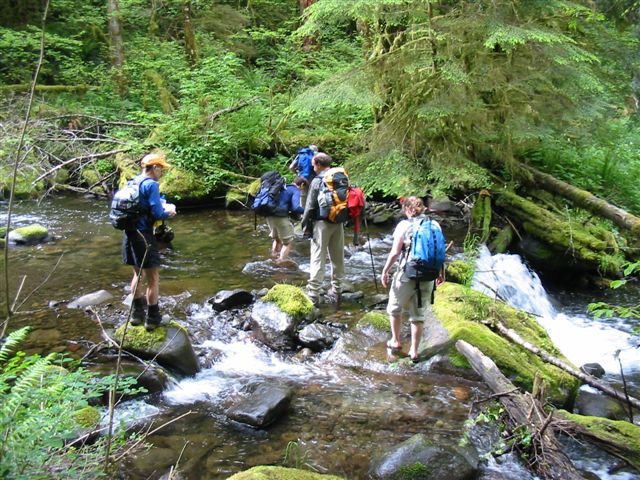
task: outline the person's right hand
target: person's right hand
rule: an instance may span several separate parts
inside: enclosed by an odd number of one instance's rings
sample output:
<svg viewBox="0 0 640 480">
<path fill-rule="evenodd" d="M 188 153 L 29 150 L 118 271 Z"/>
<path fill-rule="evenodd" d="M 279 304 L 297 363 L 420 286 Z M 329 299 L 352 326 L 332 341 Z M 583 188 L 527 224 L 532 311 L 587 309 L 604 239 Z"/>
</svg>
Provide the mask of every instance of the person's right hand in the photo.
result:
<svg viewBox="0 0 640 480">
<path fill-rule="evenodd" d="M 382 285 L 384 288 L 388 288 L 389 280 L 389 273 L 383 271 L 382 275 L 381 276 L 381 281 Z"/>
</svg>

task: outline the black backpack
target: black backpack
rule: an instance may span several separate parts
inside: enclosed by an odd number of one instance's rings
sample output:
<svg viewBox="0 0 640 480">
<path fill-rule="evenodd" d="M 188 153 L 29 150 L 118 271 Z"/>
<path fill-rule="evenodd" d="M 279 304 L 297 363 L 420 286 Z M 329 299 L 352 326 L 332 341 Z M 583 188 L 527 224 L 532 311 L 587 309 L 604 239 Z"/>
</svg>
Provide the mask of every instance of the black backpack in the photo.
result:
<svg viewBox="0 0 640 480">
<path fill-rule="evenodd" d="M 285 189 L 285 179 L 278 171 L 272 170 L 263 174 L 260 180 L 260 188 L 251 207 L 256 214 L 264 216 L 272 216 L 276 213 L 279 201 L 280 194 Z"/>
<path fill-rule="evenodd" d="M 152 179 L 139 175 L 128 182 L 126 186 L 115 193 L 111 205 L 109 215 L 112 226 L 119 230 L 136 230 L 136 224 L 141 215 L 148 212 L 140 207 L 140 197 L 139 193 L 140 187 L 144 181 Z"/>
</svg>

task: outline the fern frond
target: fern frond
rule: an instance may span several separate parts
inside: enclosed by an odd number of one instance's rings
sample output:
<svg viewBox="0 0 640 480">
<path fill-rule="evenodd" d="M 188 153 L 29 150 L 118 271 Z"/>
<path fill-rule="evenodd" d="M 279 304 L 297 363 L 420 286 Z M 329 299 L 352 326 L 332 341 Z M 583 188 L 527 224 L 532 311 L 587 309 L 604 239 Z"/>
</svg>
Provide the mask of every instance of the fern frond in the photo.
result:
<svg viewBox="0 0 640 480">
<path fill-rule="evenodd" d="M 0 347 L 0 363 L 4 363 L 9 357 L 9 356 L 13 351 L 12 349 L 26 338 L 31 329 L 27 326 L 17 330 L 10 333 L 6 338 L 4 342 Z"/>
</svg>

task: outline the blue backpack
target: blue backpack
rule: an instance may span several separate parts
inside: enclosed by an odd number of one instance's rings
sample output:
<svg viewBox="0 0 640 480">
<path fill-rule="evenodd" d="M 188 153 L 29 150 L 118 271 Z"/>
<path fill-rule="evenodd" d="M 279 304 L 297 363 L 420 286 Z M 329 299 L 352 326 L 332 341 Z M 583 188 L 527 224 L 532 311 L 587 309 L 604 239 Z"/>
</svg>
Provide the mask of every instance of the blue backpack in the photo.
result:
<svg viewBox="0 0 640 480">
<path fill-rule="evenodd" d="M 446 242 L 440 226 L 435 222 L 429 219 L 423 219 L 415 229 L 413 233 L 411 244 L 407 260 L 405 264 L 405 273 L 408 278 L 416 280 L 434 281 L 438 276 L 445 260 Z"/>
<path fill-rule="evenodd" d="M 262 175 L 261 179 L 259 192 L 256 196 L 252 205 L 252 208 L 256 214 L 266 216 L 273 216 L 276 212 L 279 202 L 279 197 L 285 187 L 285 179 L 278 171 L 272 170 Z"/>
<path fill-rule="evenodd" d="M 298 174 L 306 179 L 310 182 L 315 175 L 312 164 L 312 159 L 315 154 L 315 152 L 308 147 L 303 147 L 298 150 L 296 158 L 297 164 L 297 170 Z"/>
</svg>

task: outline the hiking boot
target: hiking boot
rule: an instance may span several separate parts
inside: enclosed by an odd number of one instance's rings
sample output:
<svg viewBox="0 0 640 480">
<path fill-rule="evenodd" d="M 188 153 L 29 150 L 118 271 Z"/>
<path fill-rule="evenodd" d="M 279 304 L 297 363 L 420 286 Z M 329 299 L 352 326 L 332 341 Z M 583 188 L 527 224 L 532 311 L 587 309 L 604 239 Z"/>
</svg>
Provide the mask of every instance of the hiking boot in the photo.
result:
<svg viewBox="0 0 640 480">
<path fill-rule="evenodd" d="M 130 324 L 134 326 L 138 326 L 144 324 L 146 320 L 147 301 L 145 296 L 138 298 L 134 298 L 132 301 L 132 311 L 130 319 Z"/>
<path fill-rule="evenodd" d="M 159 307 L 156 303 L 156 305 L 148 305 L 147 317 L 145 324 L 145 328 L 147 331 L 151 331 L 155 329 L 160 325 L 162 320 L 162 316 L 159 311 Z"/>
<path fill-rule="evenodd" d="M 337 292 L 333 290 L 329 290 L 325 296 L 325 300 L 327 304 L 339 304 L 341 301 L 341 293 Z"/>
</svg>

